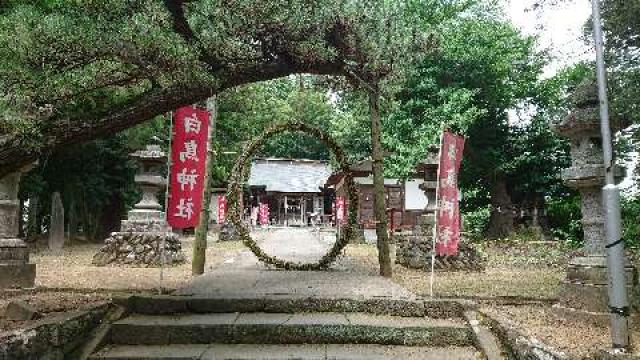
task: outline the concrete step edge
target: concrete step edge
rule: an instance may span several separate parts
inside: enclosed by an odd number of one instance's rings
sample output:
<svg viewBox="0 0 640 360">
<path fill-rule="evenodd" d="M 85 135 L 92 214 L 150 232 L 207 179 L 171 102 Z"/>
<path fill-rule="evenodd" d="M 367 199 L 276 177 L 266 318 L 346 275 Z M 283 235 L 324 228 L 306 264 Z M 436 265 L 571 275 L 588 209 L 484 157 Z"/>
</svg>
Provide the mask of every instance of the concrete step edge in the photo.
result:
<svg viewBox="0 0 640 360">
<path fill-rule="evenodd" d="M 114 302 L 128 309 L 130 313 L 157 315 L 167 314 L 190 313 L 268 312 L 273 313 L 287 312 L 292 313 L 309 311 L 316 312 L 365 312 L 373 314 L 415 317 L 416 316 L 426 316 L 434 318 L 463 318 L 464 311 L 468 309 L 469 305 L 457 301 L 446 299 L 423 300 L 419 299 L 404 299 L 382 298 L 364 299 L 342 298 L 326 298 L 279 296 L 249 297 L 233 297 L 153 295 L 141 296 L 135 295 L 114 299 Z"/>
<path fill-rule="evenodd" d="M 275 318 L 272 323 L 258 319 L 241 323 L 236 323 L 230 319 L 227 323 L 202 321 L 193 323 L 183 322 L 172 323 L 159 321 L 139 322 L 124 320 L 115 324 L 111 330 L 110 338 L 112 344 L 149 345 L 226 343 L 273 344 L 287 343 L 294 344 L 324 344 L 328 343 L 347 344 L 351 343 L 356 344 L 406 345 L 415 346 L 472 346 L 474 342 L 473 332 L 468 326 L 444 324 L 404 326 L 389 324 L 366 324 L 366 322 L 354 324 L 334 322 L 316 323 L 304 319 L 291 323 L 285 323 Z"/>
<path fill-rule="evenodd" d="M 422 347 L 339 344 L 304 345 L 290 344 L 267 345 L 261 344 L 204 344 L 200 345 L 170 345 L 166 346 L 142 345 L 131 346 L 127 345 L 110 346 L 93 355 L 90 359 L 95 360 L 134 360 L 151 359 L 174 360 L 194 359 L 239 360 L 258 360 L 292 358 L 303 360 L 336 359 L 356 359 L 379 360 L 392 358 L 396 360 L 435 360 L 450 359 L 465 360 L 477 359 L 479 354 L 477 350 L 471 347 Z"/>
</svg>

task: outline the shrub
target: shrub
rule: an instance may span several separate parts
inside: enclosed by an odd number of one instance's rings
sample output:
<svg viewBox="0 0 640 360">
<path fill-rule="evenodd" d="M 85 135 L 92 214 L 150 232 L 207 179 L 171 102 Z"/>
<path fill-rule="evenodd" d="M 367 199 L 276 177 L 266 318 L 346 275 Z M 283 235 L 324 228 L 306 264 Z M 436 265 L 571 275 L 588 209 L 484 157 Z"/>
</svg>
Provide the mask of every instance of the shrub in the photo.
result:
<svg viewBox="0 0 640 360">
<path fill-rule="evenodd" d="M 488 224 L 491 211 L 490 210 L 490 205 L 485 206 L 477 208 L 472 211 L 465 212 L 463 215 L 463 231 L 467 233 L 471 240 L 476 240 L 481 239 L 482 235 Z"/>
<path fill-rule="evenodd" d="M 549 198 L 546 199 L 546 211 L 549 224 L 553 236 L 559 240 L 567 242 L 571 247 L 578 247 L 582 245 L 583 241 L 583 236 L 581 220 L 580 195 L 576 192 L 565 196 Z"/>
</svg>

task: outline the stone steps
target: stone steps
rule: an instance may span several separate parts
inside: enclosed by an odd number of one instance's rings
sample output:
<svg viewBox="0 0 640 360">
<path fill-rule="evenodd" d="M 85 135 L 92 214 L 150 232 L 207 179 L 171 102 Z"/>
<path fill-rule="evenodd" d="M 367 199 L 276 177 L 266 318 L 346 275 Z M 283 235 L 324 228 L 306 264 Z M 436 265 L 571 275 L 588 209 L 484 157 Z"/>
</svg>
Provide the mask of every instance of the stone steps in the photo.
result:
<svg viewBox="0 0 640 360">
<path fill-rule="evenodd" d="M 449 347 L 443 348 L 375 345 L 346 345 L 342 344 L 270 345 L 238 344 L 231 345 L 225 344 L 190 344 L 184 345 L 156 346 L 152 345 L 111 345 L 91 357 L 92 360 L 138 360 L 147 359 L 180 360 L 184 359 L 247 360 L 274 360 L 289 359 L 312 360 L 328 359 L 353 360 L 357 359 L 366 360 L 469 360 L 481 358 L 480 353 L 472 347 Z"/>
<path fill-rule="evenodd" d="M 477 320 L 469 320 L 470 304 L 446 300 L 427 300 L 411 297 L 372 296 L 366 297 L 353 293 L 343 298 L 305 296 L 294 293 L 280 294 L 271 289 L 272 293 L 205 294 L 195 295 L 132 296 L 115 300 L 129 316 L 111 323 L 109 333 L 99 341 L 103 348 L 96 350 L 90 359 L 234 359 L 238 360 L 279 359 L 391 359 L 395 360 L 412 359 L 481 359 L 487 352 L 478 337 Z M 490 360 L 503 358 L 489 356 Z"/>
<path fill-rule="evenodd" d="M 326 313 L 221 313 L 166 315 L 145 315 L 135 314 L 114 323 L 110 333 L 110 343 L 120 345 L 209 344 L 213 343 L 236 344 L 365 344 L 427 346 L 474 346 L 473 331 L 461 320 L 449 320 L 420 317 L 407 317 L 361 313 Z"/>
</svg>

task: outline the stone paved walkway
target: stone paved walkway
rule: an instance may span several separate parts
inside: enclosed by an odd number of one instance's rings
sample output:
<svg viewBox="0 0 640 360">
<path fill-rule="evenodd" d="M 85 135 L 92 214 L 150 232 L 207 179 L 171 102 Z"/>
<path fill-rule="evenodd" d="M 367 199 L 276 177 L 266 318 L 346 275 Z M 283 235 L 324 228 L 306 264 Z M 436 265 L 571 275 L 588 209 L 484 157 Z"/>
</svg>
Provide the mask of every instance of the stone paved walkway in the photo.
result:
<svg viewBox="0 0 640 360">
<path fill-rule="evenodd" d="M 377 276 L 360 275 L 338 270 L 318 271 L 287 271 L 267 268 L 250 251 L 246 250 L 237 255 L 224 260 L 224 263 L 213 271 L 196 278 L 187 286 L 177 291 L 178 295 L 201 295 L 257 297 L 286 295 L 300 297 L 341 298 L 385 298 L 412 299 L 416 296 L 404 288 L 387 279 Z M 315 235 L 309 229 L 289 228 L 255 232 L 254 236 L 265 251 L 283 259 L 304 262 L 317 261 L 332 245 L 333 235 L 322 233 Z"/>
</svg>

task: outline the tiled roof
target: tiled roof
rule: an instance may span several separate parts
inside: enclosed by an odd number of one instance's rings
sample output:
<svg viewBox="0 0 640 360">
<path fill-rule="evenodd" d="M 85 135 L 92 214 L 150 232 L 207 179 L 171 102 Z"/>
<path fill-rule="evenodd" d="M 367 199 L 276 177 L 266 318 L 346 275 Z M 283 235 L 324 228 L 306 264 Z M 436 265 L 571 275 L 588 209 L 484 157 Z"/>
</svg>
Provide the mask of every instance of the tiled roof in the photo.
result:
<svg viewBox="0 0 640 360">
<path fill-rule="evenodd" d="M 320 188 L 324 186 L 332 171 L 327 163 L 322 161 L 306 160 L 264 159 L 257 159 L 252 164 L 250 177 L 248 182 L 250 186 L 266 186 L 266 191 L 271 192 L 302 193 L 316 193 L 320 192 Z"/>
</svg>

